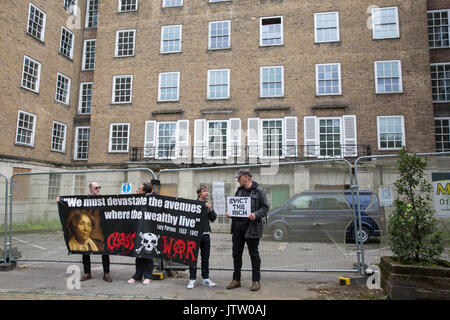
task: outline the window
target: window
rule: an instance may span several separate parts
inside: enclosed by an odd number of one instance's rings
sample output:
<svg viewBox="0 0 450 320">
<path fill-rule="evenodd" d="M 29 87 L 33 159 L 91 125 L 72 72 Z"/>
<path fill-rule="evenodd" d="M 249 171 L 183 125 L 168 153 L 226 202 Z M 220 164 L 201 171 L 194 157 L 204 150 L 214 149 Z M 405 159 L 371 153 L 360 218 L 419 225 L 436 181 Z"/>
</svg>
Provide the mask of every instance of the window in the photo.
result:
<svg viewBox="0 0 450 320">
<path fill-rule="evenodd" d="M 169 7 L 182 6 L 183 4 L 183 0 L 163 0 L 163 7 Z"/>
<path fill-rule="evenodd" d="M 173 26 L 163 26 L 161 30 L 161 46 L 160 53 L 168 53 L 181 52 L 181 45 L 182 29 L 182 25 L 175 25 Z"/>
<path fill-rule="evenodd" d="M 158 122 L 157 127 L 157 158 L 171 158 L 175 157 L 176 133 L 176 122 Z"/>
<path fill-rule="evenodd" d="M 317 13 L 314 15 L 315 23 L 315 43 L 328 42 L 335 42 L 340 40 L 339 29 L 339 12 L 326 12 L 324 13 Z"/>
<path fill-rule="evenodd" d="M 208 86 L 207 95 L 208 99 L 229 99 L 229 94 L 230 86 L 229 88 L 230 78 L 230 74 L 229 69 L 224 69 L 220 70 L 208 70 Z"/>
<path fill-rule="evenodd" d="M 320 146 L 319 151 L 319 155 L 322 157 L 341 157 L 341 131 L 342 133 L 341 124 L 341 118 L 319 118 L 319 142 Z"/>
<path fill-rule="evenodd" d="M 71 13 L 74 14 L 76 13 L 77 0 L 64 0 L 64 8 Z"/>
<path fill-rule="evenodd" d="M 450 118 L 435 118 L 435 135 L 436 151 L 439 152 L 446 152 L 450 151 Z"/>
<path fill-rule="evenodd" d="M 262 120 L 262 137 L 263 157 L 279 157 L 283 156 L 283 119 L 271 119 L 269 120 Z"/>
<path fill-rule="evenodd" d="M 92 98 L 93 82 L 82 82 L 80 85 L 80 91 L 79 106 L 78 110 L 79 114 L 90 114 L 91 112 L 92 102 Z"/>
<path fill-rule="evenodd" d="M 432 64 L 431 67 L 432 91 L 433 102 L 450 102 L 450 63 L 446 63 L 444 64 Z"/>
<path fill-rule="evenodd" d="M 73 50 L 74 38 L 74 34 L 64 27 L 61 28 L 60 50 L 59 52 L 65 56 L 71 59 L 73 58 Z"/>
<path fill-rule="evenodd" d="M 318 210 L 346 210 L 351 211 L 352 209 L 343 196 L 338 194 L 317 194 L 316 204 Z"/>
<path fill-rule="evenodd" d="M 216 21 L 209 23 L 209 44 L 208 48 L 211 50 L 223 49 L 230 48 L 230 21 Z"/>
<path fill-rule="evenodd" d="M 118 11 L 120 12 L 137 11 L 138 9 L 138 0 L 119 0 L 119 6 Z"/>
<path fill-rule="evenodd" d="M 95 28 L 97 27 L 98 17 L 98 13 L 99 1 L 97 0 L 89 0 L 87 1 L 86 16 L 86 22 L 85 24 L 86 28 Z"/>
<path fill-rule="evenodd" d="M 94 70 L 95 64 L 96 44 L 96 39 L 92 39 L 90 40 L 85 40 L 84 42 L 83 57 L 82 70 Z"/>
<path fill-rule="evenodd" d="M 61 183 L 61 174 L 57 174 L 53 173 L 49 175 L 48 194 L 48 200 L 53 200 L 53 201 L 60 195 Z"/>
<path fill-rule="evenodd" d="M 57 76 L 56 90 L 56 94 L 55 97 L 56 101 L 61 102 L 67 105 L 69 104 L 70 96 L 70 87 L 71 79 L 67 77 L 60 73 L 58 73 Z"/>
<path fill-rule="evenodd" d="M 66 136 L 66 125 L 62 123 L 55 121 L 53 121 L 52 140 L 51 145 L 51 149 L 52 151 L 65 152 Z"/>
<path fill-rule="evenodd" d="M 341 72 L 340 63 L 334 63 L 332 64 L 316 64 L 316 95 L 341 95 Z"/>
<path fill-rule="evenodd" d="M 311 209 L 312 199 L 312 195 L 305 195 L 297 198 L 291 202 L 291 206 L 293 209 L 300 210 L 304 210 Z"/>
<path fill-rule="evenodd" d="M 260 18 L 260 46 L 264 46 L 283 45 L 283 17 L 267 17 L 263 18 Z"/>
<path fill-rule="evenodd" d="M 41 64 L 35 60 L 24 55 L 23 71 L 22 76 L 22 82 L 21 87 L 30 90 L 34 92 L 39 92 L 40 76 L 41 68 Z"/>
<path fill-rule="evenodd" d="M 378 148 L 381 150 L 395 150 L 400 148 L 405 145 L 404 122 L 403 116 L 377 116 L 378 138 Z"/>
<path fill-rule="evenodd" d="M 19 110 L 18 115 L 16 138 L 15 143 L 17 144 L 29 146 L 34 146 L 35 129 L 36 121 L 36 115 Z"/>
<path fill-rule="evenodd" d="M 109 152 L 128 152 L 129 134 L 130 127 L 129 123 L 112 123 L 110 129 Z"/>
<path fill-rule="evenodd" d="M 87 188 L 86 175 L 84 174 L 74 174 L 73 177 L 74 178 L 73 183 L 73 194 L 76 195 L 81 195 L 85 194 Z"/>
<path fill-rule="evenodd" d="M 116 76 L 114 77 L 113 86 L 113 92 L 112 103 L 115 104 L 127 103 L 131 103 L 132 99 L 132 84 L 133 76 L 131 75 L 125 75 L 123 76 Z"/>
<path fill-rule="evenodd" d="M 372 21 L 373 35 L 373 39 L 400 38 L 399 28 L 398 17 L 398 7 L 385 7 L 383 8 L 376 8 L 372 9 Z"/>
<path fill-rule="evenodd" d="M 90 127 L 76 127 L 75 147 L 74 154 L 74 160 L 88 160 L 89 145 L 90 133 Z"/>
<path fill-rule="evenodd" d="M 207 133 L 208 149 L 207 153 L 210 158 L 227 158 L 227 133 L 228 121 L 207 121 L 207 127 L 208 125 Z"/>
<path fill-rule="evenodd" d="M 46 14 L 41 10 L 37 7 L 30 3 L 29 6 L 28 24 L 27 33 L 32 36 L 41 41 L 44 41 L 45 31 L 46 18 Z"/>
<path fill-rule="evenodd" d="M 115 53 L 115 57 L 125 57 L 132 56 L 134 55 L 135 41 L 135 30 L 121 30 L 116 32 L 116 40 Z"/>
<path fill-rule="evenodd" d="M 450 46 L 449 39 L 449 14 L 450 10 L 441 10 L 437 11 L 428 11 L 428 28 L 429 48 L 437 48 L 448 47 Z"/>
<path fill-rule="evenodd" d="M 172 72 L 170 73 L 159 73 L 159 84 L 158 101 L 179 101 L 179 84 L 180 72 Z"/>
<path fill-rule="evenodd" d="M 284 67 L 280 66 L 275 66 L 273 67 L 261 67 L 260 72 L 260 97 L 280 97 L 284 96 Z"/>
<path fill-rule="evenodd" d="M 401 61 L 380 61 L 375 63 L 375 67 L 376 89 L 376 93 L 402 93 L 402 84 L 401 65 Z"/>
</svg>

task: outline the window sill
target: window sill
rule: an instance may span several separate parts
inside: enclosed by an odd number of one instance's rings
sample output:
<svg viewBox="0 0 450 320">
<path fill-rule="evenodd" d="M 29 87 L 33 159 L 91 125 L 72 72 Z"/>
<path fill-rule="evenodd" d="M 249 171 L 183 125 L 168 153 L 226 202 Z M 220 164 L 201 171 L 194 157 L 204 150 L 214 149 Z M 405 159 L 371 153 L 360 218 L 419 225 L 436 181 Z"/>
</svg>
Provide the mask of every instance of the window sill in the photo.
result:
<svg viewBox="0 0 450 320">
<path fill-rule="evenodd" d="M 315 41 L 314 43 L 315 45 L 328 44 L 339 44 L 339 45 L 341 44 L 341 40 L 331 40 L 329 41 Z"/>
<path fill-rule="evenodd" d="M 261 45 L 260 43 L 259 48 L 267 48 L 280 47 L 284 47 L 284 42 L 283 44 L 267 45 Z"/>
<path fill-rule="evenodd" d="M 33 35 L 27 32 L 24 33 L 29 36 L 42 45 L 45 46 L 45 41 L 37 38 Z"/>
<path fill-rule="evenodd" d="M 21 85 L 20 88 L 25 90 L 29 92 L 31 92 L 37 95 L 40 95 L 39 91 L 35 91 L 26 87 L 25 87 Z"/>
<path fill-rule="evenodd" d="M 183 52 L 181 51 L 166 52 L 161 52 L 160 50 L 160 55 L 165 55 L 176 54 L 180 54 Z"/>
<path fill-rule="evenodd" d="M 224 48 L 208 48 L 207 50 L 208 54 L 210 52 L 231 51 L 231 45 L 230 47 Z"/>
<path fill-rule="evenodd" d="M 132 104 L 132 102 L 125 102 L 121 103 L 117 102 L 112 102 L 110 105 L 111 107 L 116 106 L 129 106 L 127 105 L 131 106 Z"/>
<path fill-rule="evenodd" d="M 121 56 L 114 55 L 114 59 L 130 58 L 135 57 L 135 54 L 131 55 Z"/>
<path fill-rule="evenodd" d="M 26 143 L 15 142 L 15 146 L 30 148 L 34 148 L 34 145 L 24 144 Z"/>
<path fill-rule="evenodd" d="M 60 55 L 67 59 L 73 63 L 74 61 L 73 62 L 73 57 L 69 57 L 59 51 L 58 50 L 59 55 Z"/>
</svg>

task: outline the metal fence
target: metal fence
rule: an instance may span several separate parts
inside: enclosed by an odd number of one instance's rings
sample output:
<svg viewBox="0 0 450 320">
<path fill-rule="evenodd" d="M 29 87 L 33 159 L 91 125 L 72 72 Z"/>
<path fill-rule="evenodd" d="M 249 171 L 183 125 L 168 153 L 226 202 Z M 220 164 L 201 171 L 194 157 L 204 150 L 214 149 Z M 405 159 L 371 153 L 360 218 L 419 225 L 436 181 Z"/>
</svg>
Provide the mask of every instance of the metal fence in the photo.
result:
<svg viewBox="0 0 450 320">
<path fill-rule="evenodd" d="M 7 177 L 0 173 L 0 226 L 3 228 L 0 228 L 0 234 L 3 232 L 4 235 L 3 240 L 0 244 L 0 262 L 6 263 L 7 259 L 7 236 L 6 238 L 8 224 L 7 220 L 8 214 L 7 216 L 8 200 L 8 181 Z"/>
</svg>

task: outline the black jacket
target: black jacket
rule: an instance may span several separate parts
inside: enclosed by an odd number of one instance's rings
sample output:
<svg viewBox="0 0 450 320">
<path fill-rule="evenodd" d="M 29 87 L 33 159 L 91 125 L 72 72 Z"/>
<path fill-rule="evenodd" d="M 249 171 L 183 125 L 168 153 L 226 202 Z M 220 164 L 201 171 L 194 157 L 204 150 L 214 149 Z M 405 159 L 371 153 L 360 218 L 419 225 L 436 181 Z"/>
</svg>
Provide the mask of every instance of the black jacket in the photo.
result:
<svg viewBox="0 0 450 320">
<path fill-rule="evenodd" d="M 202 232 L 204 233 L 207 232 L 211 232 L 210 223 L 209 223 L 210 221 L 213 222 L 216 220 L 217 216 L 217 215 L 213 208 L 210 212 L 209 208 L 207 208 L 208 210 L 208 218 L 207 222 L 204 227 Z M 201 201 L 200 199 L 199 201 Z"/>
<path fill-rule="evenodd" d="M 266 217 L 269 207 L 264 189 L 255 182 L 253 182 L 252 186 L 248 190 L 243 187 L 239 187 L 236 192 L 234 196 L 241 197 L 251 197 L 251 210 L 255 215 L 255 220 L 252 221 L 246 217 L 247 218 L 233 217 L 232 219 L 231 230 L 231 234 L 235 230 L 243 228 L 246 228 L 245 238 L 261 238 L 263 233 L 263 218 Z"/>
</svg>

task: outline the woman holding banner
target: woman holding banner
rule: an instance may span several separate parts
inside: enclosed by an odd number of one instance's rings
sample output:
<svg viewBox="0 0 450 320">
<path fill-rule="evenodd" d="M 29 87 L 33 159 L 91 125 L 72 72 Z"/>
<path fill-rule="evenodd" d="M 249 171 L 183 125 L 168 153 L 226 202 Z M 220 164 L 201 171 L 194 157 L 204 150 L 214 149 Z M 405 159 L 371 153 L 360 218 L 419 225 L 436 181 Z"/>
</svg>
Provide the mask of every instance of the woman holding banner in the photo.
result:
<svg viewBox="0 0 450 320">
<path fill-rule="evenodd" d="M 141 258 L 137 257 L 136 260 L 136 272 L 128 281 L 129 284 L 132 284 L 144 278 L 143 283 L 145 285 L 150 283 L 153 276 L 153 271 L 154 267 L 153 258 Z M 151 183 L 142 183 L 137 191 L 138 194 L 150 194 L 154 191 Z"/>
</svg>

